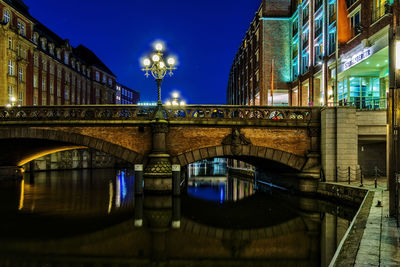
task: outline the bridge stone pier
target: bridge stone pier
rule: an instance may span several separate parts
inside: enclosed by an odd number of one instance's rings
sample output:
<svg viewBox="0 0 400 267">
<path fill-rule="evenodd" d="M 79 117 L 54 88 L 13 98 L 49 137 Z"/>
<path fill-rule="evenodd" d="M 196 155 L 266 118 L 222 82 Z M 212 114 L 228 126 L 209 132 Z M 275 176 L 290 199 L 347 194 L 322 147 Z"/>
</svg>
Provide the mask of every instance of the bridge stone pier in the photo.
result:
<svg viewBox="0 0 400 267">
<path fill-rule="evenodd" d="M 116 106 L 65 106 L 0 108 L 0 169 L 7 170 L 19 169 L 22 165 L 38 157 L 59 151 L 80 148 L 90 148 L 110 154 L 133 164 L 144 164 L 145 191 L 170 191 L 172 187 L 172 164 L 186 165 L 204 159 L 216 157 L 240 159 L 266 169 L 279 167 L 285 172 L 289 172 L 298 182 L 298 190 L 309 192 L 315 191 L 317 182 L 320 177 L 320 141 L 321 131 L 320 108 L 308 107 L 213 106 L 162 107 Z"/>
</svg>

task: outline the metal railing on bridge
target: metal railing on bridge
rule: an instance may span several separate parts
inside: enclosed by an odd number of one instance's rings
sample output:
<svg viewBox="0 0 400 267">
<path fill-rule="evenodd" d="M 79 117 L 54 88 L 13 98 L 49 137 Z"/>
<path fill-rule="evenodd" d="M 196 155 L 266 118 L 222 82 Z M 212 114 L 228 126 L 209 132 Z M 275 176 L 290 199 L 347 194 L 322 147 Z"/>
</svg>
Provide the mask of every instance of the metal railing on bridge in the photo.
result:
<svg viewBox="0 0 400 267">
<path fill-rule="evenodd" d="M 64 121 L 151 121 L 154 117 L 157 107 L 147 107 L 132 105 L 94 105 L 92 106 L 46 106 L 0 107 L 0 122 L 24 122 L 45 121 L 47 122 Z M 286 121 L 307 123 L 311 121 L 319 121 L 319 107 L 279 107 L 257 106 L 240 106 L 218 105 L 188 105 L 186 106 L 162 106 L 162 113 L 166 120 L 175 121 L 247 121 L 259 121 L 282 122 Z"/>
</svg>

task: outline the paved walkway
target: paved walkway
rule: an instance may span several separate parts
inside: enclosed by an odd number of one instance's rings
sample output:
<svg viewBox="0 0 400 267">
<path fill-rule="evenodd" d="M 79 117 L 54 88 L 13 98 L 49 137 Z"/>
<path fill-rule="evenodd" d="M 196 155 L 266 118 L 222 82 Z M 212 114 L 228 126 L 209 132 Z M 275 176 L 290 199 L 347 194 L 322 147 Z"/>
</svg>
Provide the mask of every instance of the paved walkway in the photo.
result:
<svg viewBox="0 0 400 267">
<path fill-rule="evenodd" d="M 358 267 L 367 266 L 400 266 L 400 228 L 397 228 L 395 218 L 388 217 L 389 211 L 389 194 L 386 190 L 386 179 L 379 179 L 377 188 L 374 187 L 374 180 L 366 180 L 363 187 L 376 192 L 375 193 L 373 201 L 367 221 L 366 227 L 363 234 L 354 266 Z M 376 207 L 378 201 L 381 201 L 383 207 Z"/>
</svg>

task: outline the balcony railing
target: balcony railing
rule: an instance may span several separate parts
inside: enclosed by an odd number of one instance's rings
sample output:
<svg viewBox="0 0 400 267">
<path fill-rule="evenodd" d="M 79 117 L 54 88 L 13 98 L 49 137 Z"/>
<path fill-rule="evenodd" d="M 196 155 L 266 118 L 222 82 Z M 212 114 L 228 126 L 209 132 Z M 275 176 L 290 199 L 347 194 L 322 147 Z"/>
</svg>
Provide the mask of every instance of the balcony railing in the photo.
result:
<svg viewBox="0 0 400 267">
<path fill-rule="evenodd" d="M 386 98 L 368 99 L 361 98 L 354 101 L 350 101 L 340 100 L 338 104 L 338 106 L 350 106 L 355 107 L 358 109 L 386 109 L 387 107 L 387 100 Z"/>
</svg>

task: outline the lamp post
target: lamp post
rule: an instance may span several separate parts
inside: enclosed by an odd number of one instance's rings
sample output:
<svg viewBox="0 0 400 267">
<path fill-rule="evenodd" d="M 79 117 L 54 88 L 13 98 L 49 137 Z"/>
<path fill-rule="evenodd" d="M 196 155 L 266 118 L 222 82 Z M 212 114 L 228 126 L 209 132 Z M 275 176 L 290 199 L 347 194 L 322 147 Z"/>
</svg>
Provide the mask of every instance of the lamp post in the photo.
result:
<svg viewBox="0 0 400 267">
<path fill-rule="evenodd" d="M 145 76 L 148 77 L 152 75 L 156 81 L 158 89 L 158 100 L 157 102 L 158 106 L 162 106 L 161 95 L 161 85 L 163 79 L 167 73 L 171 76 L 173 75 L 173 70 L 177 69 L 175 66 L 176 62 L 175 58 L 169 57 L 165 63 L 164 58 L 164 45 L 161 43 L 156 43 L 154 46 L 155 51 L 150 58 L 148 57 L 143 60 L 143 64 L 144 68 L 142 69 L 145 73 Z"/>
<path fill-rule="evenodd" d="M 157 83 L 158 91 L 158 95 L 157 108 L 151 124 L 152 132 L 152 148 L 148 156 L 148 160 L 143 174 L 144 180 L 144 192 L 170 192 L 172 189 L 172 166 L 168 149 L 166 136 L 169 131 L 169 125 L 165 117 L 161 99 L 161 84 L 163 79 L 167 73 L 171 76 L 176 68 L 175 65 L 176 61 L 173 57 L 169 57 L 165 63 L 164 58 L 164 45 L 161 43 L 156 43 L 154 47 L 155 51 L 151 56 L 143 60 L 143 69 L 146 77 L 153 76 Z"/>
</svg>

